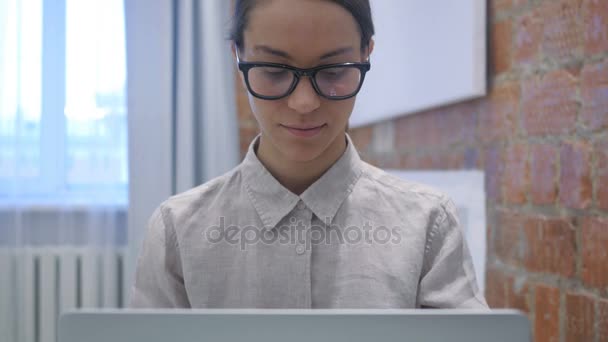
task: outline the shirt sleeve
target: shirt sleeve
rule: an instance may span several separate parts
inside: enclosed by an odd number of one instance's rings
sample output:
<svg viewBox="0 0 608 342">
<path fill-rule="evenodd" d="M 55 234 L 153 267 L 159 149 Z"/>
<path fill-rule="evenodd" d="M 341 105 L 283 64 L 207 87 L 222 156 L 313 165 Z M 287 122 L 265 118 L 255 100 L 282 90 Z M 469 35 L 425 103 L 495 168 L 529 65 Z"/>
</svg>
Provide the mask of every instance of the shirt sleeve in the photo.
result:
<svg viewBox="0 0 608 342">
<path fill-rule="evenodd" d="M 137 262 L 134 284 L 131 290 L 129 307 L 134 308 L 189 308 L 190 305 L 185 288 L 179 249 L 174 229 L 171 225 L 167 225 L 163 213 L 161 206 L 151 216 Z"/>
<path fill-rule="evenodd" d="M 417 301 L 419 307 L 436 308 L 462 308 L 481 309 L 488 308 L 486 301 L 477 284 L 473 263 L 457 217 L 457 209 L 450 199 L 444 201 L 435 215 L 429 231 L 425 248 L 425 255 L 419 288 Z"/>
</svg>

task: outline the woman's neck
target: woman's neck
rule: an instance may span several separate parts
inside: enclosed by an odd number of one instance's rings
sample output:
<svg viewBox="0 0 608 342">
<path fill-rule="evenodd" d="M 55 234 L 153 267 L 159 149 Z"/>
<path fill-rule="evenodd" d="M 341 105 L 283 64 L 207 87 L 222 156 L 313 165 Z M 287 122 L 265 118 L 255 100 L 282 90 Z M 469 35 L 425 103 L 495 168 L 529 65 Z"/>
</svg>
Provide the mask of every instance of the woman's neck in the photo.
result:
<svg viewBox="0 0 608 342">
<path fill-rule="evenodd" d="M 298 196 L 302 193 L 325 173 L 343 154 L 347 145 L 345 135 L 338 136 L 330 145 L 329 147 L 313 160 L 301 162 L 288 159 L 284 154 L 273 146 L 262 134 L 256 153 L 258 158 L 271 174 L 286 188 Z"/>
</svg>

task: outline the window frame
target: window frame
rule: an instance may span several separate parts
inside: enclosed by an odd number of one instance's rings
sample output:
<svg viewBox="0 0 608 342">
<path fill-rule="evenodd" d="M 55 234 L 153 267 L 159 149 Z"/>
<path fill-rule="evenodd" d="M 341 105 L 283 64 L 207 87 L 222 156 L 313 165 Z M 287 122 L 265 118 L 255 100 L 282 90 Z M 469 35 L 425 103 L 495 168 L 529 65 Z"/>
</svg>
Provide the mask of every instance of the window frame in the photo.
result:
<svg viewBox="0 0 608 342">
<path fill-rule="evenodd" d="M 39 152 L 39 174 L 30 180 L 15 182 L 10 179 L 0 181 L 0 207 L 41 205 L 45 206 L 82 205 L 114 205 L 126 208 L 128 201 L 128 184 L 118 186 L 101 184 L 92 188 L 80 189 L 68 189 L 67 168 L 67 120 L 65 114 L 67 86 L 67 0 L 40 0 L 42 27 L 41 42 L 40 109 L 39 136 L 36 148 Z M 17 147 L 17 157 L 19 153 L 20 141 L 23 139 L 18 130 L 14 136 L 0 137 L 0 140 L 7 139 L 7 146 L 11 146 L 11 138 Z M 18 105 L 16 109 L 16 126 L 19 130 L 19 121 L 23 121 L 21 110 Z M 17 3 L 17 11 L 21 12 L 21 5 Z"/>
</svg>

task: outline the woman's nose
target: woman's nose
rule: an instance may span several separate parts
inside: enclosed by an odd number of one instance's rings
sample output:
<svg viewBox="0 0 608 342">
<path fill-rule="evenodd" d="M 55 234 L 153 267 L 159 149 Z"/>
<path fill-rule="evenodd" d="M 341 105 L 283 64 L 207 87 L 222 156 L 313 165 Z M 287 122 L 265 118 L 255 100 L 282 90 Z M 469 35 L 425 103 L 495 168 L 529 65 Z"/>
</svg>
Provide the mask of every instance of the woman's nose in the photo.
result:
<svg viewBox="0 0 608 342">
<path fill-rule="evenodd" d="M 289 95 L 288 100 L 288 106 L 292 109 L 302 114 L 309 113 L 317 109 L 320 105 L 321 100 L 319 95 L 316 92 L 312 85 L 311 79 L 308 77 L 302 77 L 293 92 Z"/>
</svg>

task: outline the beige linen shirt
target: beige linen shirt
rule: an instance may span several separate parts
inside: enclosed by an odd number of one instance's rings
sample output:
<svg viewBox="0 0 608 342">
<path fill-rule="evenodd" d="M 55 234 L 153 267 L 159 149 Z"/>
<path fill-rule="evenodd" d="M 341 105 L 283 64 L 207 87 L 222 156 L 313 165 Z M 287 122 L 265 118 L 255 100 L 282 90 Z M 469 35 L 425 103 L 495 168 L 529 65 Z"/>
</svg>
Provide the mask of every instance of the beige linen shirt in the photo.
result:
<svg viewBox="0 0 608 342">
<path fill-rule="evenodd" d="M 202 185 L 167 199 L 152 215 L 138 260 L 130 306 L 138 308 L 182 307 L 203 308 L 488 308 L 477 286 L 471 257 L 466 245 L 453 202 L 443 194 L 426 186 L 402 180 L 361 160 L 348 134 L 347 147 L 340 159 L 300 196 L 288 191 L 270 174 L 256 156 L 259 136 L 252 142 L 242 163 L 229 172 Z"/>
</svg>

